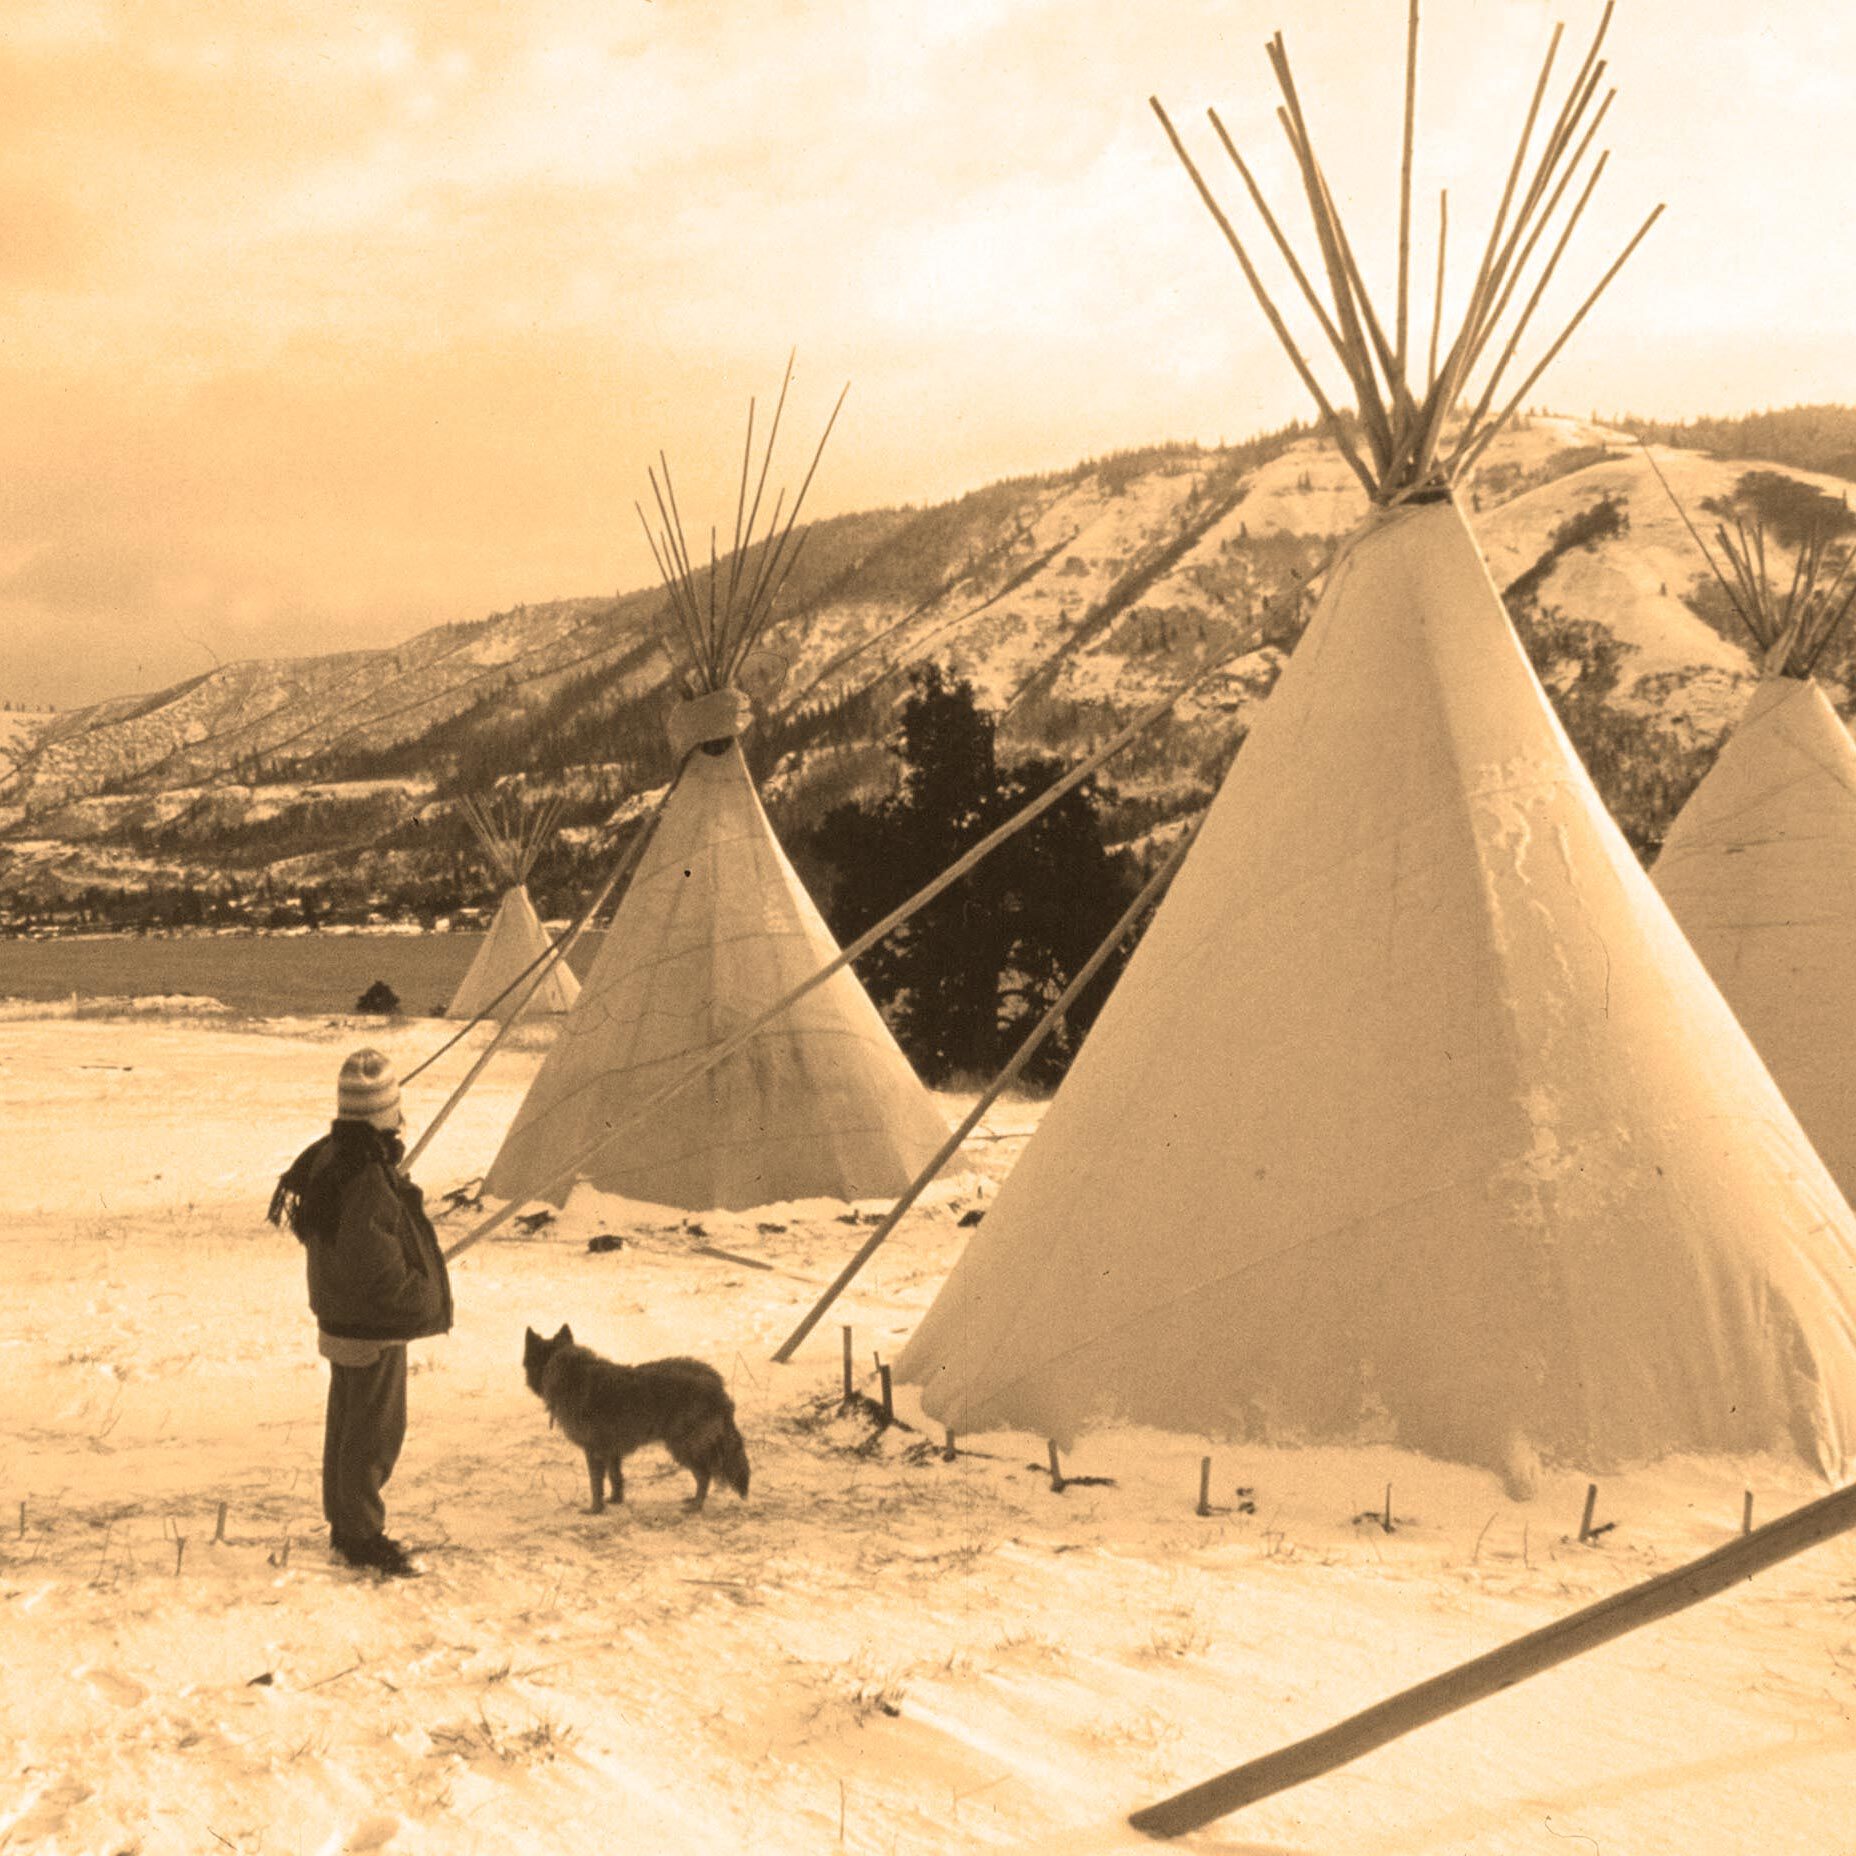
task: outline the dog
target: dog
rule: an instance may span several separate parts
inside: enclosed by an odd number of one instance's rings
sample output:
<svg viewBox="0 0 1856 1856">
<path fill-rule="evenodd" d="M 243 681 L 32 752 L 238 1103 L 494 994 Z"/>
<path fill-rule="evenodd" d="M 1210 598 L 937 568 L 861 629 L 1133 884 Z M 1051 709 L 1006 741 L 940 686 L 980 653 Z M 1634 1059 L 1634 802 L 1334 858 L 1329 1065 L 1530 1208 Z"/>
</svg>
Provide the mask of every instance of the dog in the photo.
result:
<svg viewBox="0 0 1856 1856">
<path fill-rule="evenodd" d="M 526 1331 L 524 1369 L 529 1388 L 543 1399 L 552 1420 L 585 1455 L 591 1488 L 591 1513 L 603 1513 L 608 1481 L 613 1502 L 623 1503 L 622 1465 L 624 1457 L 652 1442 L 663 1442 L 673 1459 L 696 1477 L 696 1491 L 686 1504 L 692 1512 L 703 1509 L 712 1479 L 719 1479 L 745 1500 L 749 1489 L 749 1462 L 725 1383 L 713 1367 L 693 1358 L 674 1357 L 632 1366 L 609 1361 L 576 1342 L 565 1323 L 551 1339 Z"/>
</svg>

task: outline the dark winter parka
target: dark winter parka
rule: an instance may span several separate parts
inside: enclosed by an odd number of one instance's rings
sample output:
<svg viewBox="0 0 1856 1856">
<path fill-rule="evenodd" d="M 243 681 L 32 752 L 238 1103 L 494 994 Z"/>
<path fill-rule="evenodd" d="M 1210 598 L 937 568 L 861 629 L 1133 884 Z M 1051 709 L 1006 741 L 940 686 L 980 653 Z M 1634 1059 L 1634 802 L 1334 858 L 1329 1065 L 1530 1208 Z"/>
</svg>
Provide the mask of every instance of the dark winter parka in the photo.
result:
<svg viewBox="0 0 1856 1856">
<path fill-rule="evenodd" d="M 358 1340 L 405 1341 L 446 1333 L 452 1325 L 453 1306 L 447 1268 L 419 1188 L 397 1169 L 398 1139 L 361 1122 L 336 1121 L 329 1135 L 306 1150 L 280 1183 L 274 1215 L 283 1212 L 306 1247 L 309 1303 L 324 1333 Z"/>
</svg>

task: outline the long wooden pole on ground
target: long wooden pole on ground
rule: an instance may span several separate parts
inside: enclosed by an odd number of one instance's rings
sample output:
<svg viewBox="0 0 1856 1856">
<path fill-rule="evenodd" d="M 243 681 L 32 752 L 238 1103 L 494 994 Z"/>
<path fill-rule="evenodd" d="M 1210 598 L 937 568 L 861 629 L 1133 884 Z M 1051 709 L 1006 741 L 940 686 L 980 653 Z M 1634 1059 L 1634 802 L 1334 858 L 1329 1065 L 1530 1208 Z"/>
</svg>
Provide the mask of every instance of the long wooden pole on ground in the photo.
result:
<svg viewBox="0 0 1856 1856">
<path fill-rule="evenodd" d="M 761 1030 L 861 956 L 1016 833 L 1033 822 L 1183 700 L 1236 660 L 1257 648 L 1252 640 L 1216 659 L 1176 691 L 1147 710 L 1005 822 L 827 963 L 694 1063 L 689 1070 L 646 1099 L 528 1196 L 544 1198 L 573 1181 L 588 1162 L 612 1141 L 644 1122 L 661 1106 L 702 1079 L 745 1047 Z M 527 1200 L 512 1200 L 444 1253 L 448 1261 L 462 1254 L 506 1224 Z M 1326 572 L 1346 546 L 1345 542 L 1330 553 L 1309 580 Z"/>
<path fill-rule="evenodd" d="M 408 1170 L 431 1142 L 520 1018 L 531 999 L 605 904 L 608 898 L 636 865 L 659 822 L 681 775 L 681 766 L 646 823 L 566 934 L 543 957 L 528 989 L 407 1154 L 403 1164 Z"/>
<path fill-rule="evenodd" d="M 773 1356 L 774 1363 L 786 1363 L 843 1291 L 892 1232 L 1004 1089 L 1016 1078 L 1063 1019 L 1075 1000 L 1175 875 L 1197 833 L 1197 826 L 1187 832 L 1020 1046 L 952 1132 Z"/>
<path fill-rule="evenodd" d="M 1318 1734 L 1249 1762 L 1131 1815 L 1130 1825 L 1154 1837 L 1170 1838 L 1193 1831 L 1244 1806 L 1327 1773 L 1421 1727 L 1623 1635 L 1709 1599 L 1762 1571 L 1856 1527 L 1856 1485 L 1852 1485 L 1738 1538 L 1698 1560 L 1630 1588 L 1402 1692 Z"/>
</svg>

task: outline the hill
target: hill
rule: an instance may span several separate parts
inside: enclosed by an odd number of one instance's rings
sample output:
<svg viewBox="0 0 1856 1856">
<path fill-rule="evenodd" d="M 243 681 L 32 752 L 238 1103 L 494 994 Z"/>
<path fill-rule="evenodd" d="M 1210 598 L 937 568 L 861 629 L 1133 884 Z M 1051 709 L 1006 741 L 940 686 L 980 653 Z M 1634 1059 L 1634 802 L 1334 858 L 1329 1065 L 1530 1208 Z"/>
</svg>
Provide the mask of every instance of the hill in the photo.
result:
<svg viewBox="0 0 1856 1856">
<path fill-rule="evenodd" d="M 0 741 L 0 906 L 15 919 L 70 923 L 150 907 L 261 920 L 308 890 L 324 909 L 440 911 L 485 888 L 448 800 L 514 777 L 563 796 L 565 833 L 535 879 L 545 906 L 566 909 L 669 769 L 661 724 L 672 675 L 661 595 L 651 589 L 530 606 L 433 629 L 387 651 L 232 664 L 173 688 L 50 716 L 5 715 Z M 1113 838 L 1131 844 L 1204 805 L 1303 623 L 1301 588 L 1363 511 L 1359 488 L 1331 446 L 1294 427 L 1239 446 L 1156 446 L 988 487 L 937 508 L 879 510 L 815 524 L 768 645 L 761 718 L 750 745 L 779 828 L 798 849 L 833 804 L 885 790 L 895 773 L 885 746 L 912 665 L 935 660 L 968 679 L 999 718 L 1002 753 L 1075 758 L 1142 709 L 1227 655 L 1233 661 L 1112 767 L 1105 812 Z M 1630 434 L 1580 419 L 1533 416 L 1492 447 L 1468 493 L 1491 568 L 1563 716 L 1628 835 L 1647 854 L 1747 697 L 1752 667 L 1727 611 Z M 1762 459 L 1658 445 L 1658 459 L 1700 524 L 1711 506 L 1757 509 L 1791 542 L 1813 518 L 1853 527 L 1846 478 Z M 1831 444 L 1856 418 L 1812 417 L 1761 427 L 1787 450 Z M 1825 666 L 1834 684 L 1848 679 L 1848 653 Z"/>
<path fill-rule="evenodd" d="M 1635 437 L 1654 444 L 1709 451 L 1720 458 L 1756 458 L 1849 479 L 1856 478 L 1856 407 L 1820 403 L 1734 416 L 1704 416 L 1681 422 L 1660 422 L 1627 415 L 1612 422 Z"/>
</svg>

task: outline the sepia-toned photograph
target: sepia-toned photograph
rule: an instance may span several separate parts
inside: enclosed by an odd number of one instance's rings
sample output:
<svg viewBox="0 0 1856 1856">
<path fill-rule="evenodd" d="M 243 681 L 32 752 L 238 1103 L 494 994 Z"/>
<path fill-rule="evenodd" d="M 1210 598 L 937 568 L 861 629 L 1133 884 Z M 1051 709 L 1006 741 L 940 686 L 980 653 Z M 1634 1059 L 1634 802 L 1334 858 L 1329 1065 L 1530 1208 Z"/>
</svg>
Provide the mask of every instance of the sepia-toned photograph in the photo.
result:
<svg viewBox="0 0 1856 1856">
<path fill-rule="evenodd" d="M 1261 1856 L 1856 1856 L 1856 10 L 1811 0 L 544 0 L 8 0 L 0 33 L 0 1839 L 4 1856 L 916 1856 L 1184 1851 Z"/>
</svg>

